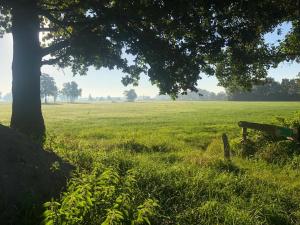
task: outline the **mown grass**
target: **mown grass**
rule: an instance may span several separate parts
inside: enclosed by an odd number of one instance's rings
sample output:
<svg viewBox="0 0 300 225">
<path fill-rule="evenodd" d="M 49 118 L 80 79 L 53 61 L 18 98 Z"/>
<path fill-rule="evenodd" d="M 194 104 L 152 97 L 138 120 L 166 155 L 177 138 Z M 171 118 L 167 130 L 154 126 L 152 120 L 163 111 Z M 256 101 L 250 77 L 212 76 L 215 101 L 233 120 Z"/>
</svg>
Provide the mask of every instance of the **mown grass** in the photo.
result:
<svg viewBox="0 0 300 225">
<path fill-rule="evenodd" d="M 45 105 L 43 107 L 47 129 L 47 138 L 46 147 L 54 151 L 63 158 L 69 161 L 77 167 L 68 189 L 61 198 L 47 204 L 46 221 L 51 224 L 81 224 L 153 224 L 300 224 L 300 175 L 299 168 L 284 164 L 271 163 L 259 158 L 243 158 L 237 155 L 233 157 L 231 162 L 224 162 L 222 158 L 222 144 L 219 136 L 225 131 L 231 140 L 240 136 L 240 130 L 236 123 L 241 120 L 269 123 L 275 122 L 275 117 L 289 117 L 300 110 L 300 103 L 290 102 L 166 102 L 156 102 L 154 103 L 116 103 Z M 8 124 L 10 106 L 1 104 L 0 109 L 0 123 Z"/>
</svg>

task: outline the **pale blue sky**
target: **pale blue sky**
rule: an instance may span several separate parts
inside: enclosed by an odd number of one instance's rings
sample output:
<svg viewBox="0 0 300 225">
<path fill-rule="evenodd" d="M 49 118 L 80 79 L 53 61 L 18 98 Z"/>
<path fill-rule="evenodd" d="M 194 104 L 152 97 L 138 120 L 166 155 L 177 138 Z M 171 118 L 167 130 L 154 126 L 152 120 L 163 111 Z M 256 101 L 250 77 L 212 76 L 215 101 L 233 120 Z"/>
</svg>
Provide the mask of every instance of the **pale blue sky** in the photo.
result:
<svg viewBox="0 0 300 225">
<path fill-rule="evenodd" d="M 69 69 L 59 70 L 52 66 L 42 66 L 42 72 L 47 73 L 54 77 L 59 88 L 61 88 L 63 83 L 71 81 L 76 81 L 83 90 L 83 96 L 87 96 L 90 94 L 93 96 L 122 96 L 124 91 L 131 87 L 124 87 L 121 82 L 121 78 L 125 75 L 121 71 L 104 69 L 96 70 L 91 68 L 86 76 L 77 76 L 73 77 Z M 6 34 L 0 41 L 0 92 L 7 93 L 11 91 L 11 72 L 12 50 L 12 38 L 10 34 Z M 279 81 L 283 78 L 294 78 L 300 71 L 300 65 L 293 63 L 281 63 L 278 68 L 269 70 L 269 75 Z M 154 96 L 158 94 L 158 90 L 156 86 L 152 86 L 147 76 L 142 76 L 138 87 L 134 87 L 139 95 L 143 95 Z M 207 77 L 203 74 L 203 79 L 198 82 L 199 88 L 206 89 L 210 91 L 218 92 L 224 90 L 222 87 L 217 86 L 217 80 L 213 77 Z M 274 33 L 265 35 L 266 41 L 274 43 L 281 37 Z M 283 34 L 286 34 L 290 28 L 290 24 L 284 24 L 282 27 Z"/>
</svg>

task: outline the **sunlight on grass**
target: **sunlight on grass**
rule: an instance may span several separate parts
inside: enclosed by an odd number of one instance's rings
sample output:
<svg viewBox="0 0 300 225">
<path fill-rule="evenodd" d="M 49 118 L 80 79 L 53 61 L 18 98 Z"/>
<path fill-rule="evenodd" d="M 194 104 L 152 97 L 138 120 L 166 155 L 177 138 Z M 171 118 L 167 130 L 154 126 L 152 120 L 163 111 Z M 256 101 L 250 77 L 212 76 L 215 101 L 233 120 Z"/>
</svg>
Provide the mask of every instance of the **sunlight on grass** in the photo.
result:
<svg viewBox="0 0 300 225">
<path fill-rule="evenodd" d="M 61 198 L 46 204 L 46 223 L 63 224 L 68 217 L 68 224 L 100 224 L 115 215 L 116 224 L 147 224 L 147 220 L 153 224 L 291 224 L 300 224 L 300 171 L 287 165 L 279 165 L 252 158 L 233 157 L 231 162 L 223 162 L 223 146 L 220 136 L 225 131 L 231 139 L 241 136 L 237 121 L 243 120 L 257 122 L 272 123 L 275 116 L 288 117 L 300 108 L 299 103 L 290 102 L 286 103 L 278 102 L 267 103 L 263 102 L 248 103 L 242 102 L 157 102 L 153 103 L 123 103 L 44 105 L 43 109 L 48 132 L 46 147 L 78 167 L 67 189 Z M 5 124 L 9 123 L 10 105 L 0 104 L 0 121 Z M 70 204 L 75 209 L 70 211 Z"/>
</svg>

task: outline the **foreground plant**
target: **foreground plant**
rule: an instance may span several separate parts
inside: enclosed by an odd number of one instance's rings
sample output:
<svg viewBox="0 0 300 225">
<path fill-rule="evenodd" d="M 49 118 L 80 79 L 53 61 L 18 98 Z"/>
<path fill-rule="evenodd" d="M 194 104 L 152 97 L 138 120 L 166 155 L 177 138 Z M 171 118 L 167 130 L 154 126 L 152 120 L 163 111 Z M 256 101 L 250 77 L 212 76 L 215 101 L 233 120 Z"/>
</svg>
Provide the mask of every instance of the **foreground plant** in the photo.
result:
<svg viewBox="0 0 300 225">
<path fill-rule="evenodd" d="M 144 224 L 151 224 L 151 219 L 157 215 L 157 210 L 159 206 L 156 200 L 152 199 L 139 199 L 134 172 L 135 171 L 128 171 L 124 177 L 120 176 L 116 170 L 112 168 L 108 168 L 101 172 L 96 169 L 90 174 L 82 173 L 77 178 L 73 178 L 70 182 L 68 189 L 59 201 L 53 201 L 45 203 L 46 210 L 44 213 L 44 225 L 65 224 L 73 225 L 86 224 L 100 224 L 104 225 L 125 224 L 135 225 Z"/>
</svg>

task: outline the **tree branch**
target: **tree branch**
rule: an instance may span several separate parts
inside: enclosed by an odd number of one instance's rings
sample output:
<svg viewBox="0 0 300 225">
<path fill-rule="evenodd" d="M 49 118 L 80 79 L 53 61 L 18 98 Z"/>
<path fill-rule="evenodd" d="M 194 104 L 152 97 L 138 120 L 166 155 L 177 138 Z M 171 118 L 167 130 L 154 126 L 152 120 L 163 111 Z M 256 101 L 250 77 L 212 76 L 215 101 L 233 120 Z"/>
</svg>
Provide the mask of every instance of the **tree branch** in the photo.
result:
<svg viewBox="0 0 300 225">
<path fill-rule="evenodd" d="M 39 32 L 54 32 L 59 30 L 55 28 L 53 28 L 45 27 L 41 27 L 40 29 L 39 27 Z"/>
<path fill-rule="evenodd" d="M 59 62 L 60 60 L 68 55 L 67 53 L 64 54 L 56 58 L 49 59 L 47 60 L 43 60 L 41 63 L 41 65 L 53 65 Z"/>
<path fill-rule="evenodd" d="M 41 55 L 42 57 L 52 53 L 53 52 L 57 51 L 70 45 L 71 42 L 70 39 L 66 39 L 66 40 L 56 43 L 48 47 L 44 48 L 41 49 Z"/>
</svg>

